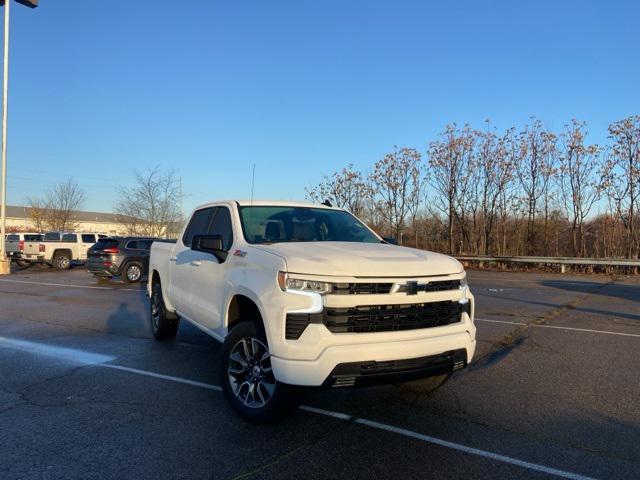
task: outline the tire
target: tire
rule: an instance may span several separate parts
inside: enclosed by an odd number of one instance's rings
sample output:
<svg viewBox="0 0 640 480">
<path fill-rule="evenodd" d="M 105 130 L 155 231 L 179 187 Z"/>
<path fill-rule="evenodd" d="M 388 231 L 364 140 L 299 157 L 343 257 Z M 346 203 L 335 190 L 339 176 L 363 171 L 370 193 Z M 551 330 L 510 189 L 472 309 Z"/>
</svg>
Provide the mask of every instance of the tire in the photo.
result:
<svg viewBox="0 0 640 480">
<path fill-rule="evenodd" d="M 224 396 L 237 415 L 246 420 L 256 423 L 271 423 L 280 419 L 298 404 L 301 389 L 276 381 L 271 368 L 270 356 L 266 336 L 261 324 L 251 321 L 242 321 L 229 332 L 223 343 L 220 374 Z"/>
<path fill-rule="evenodd" d="M 175 338 L 178 330 L 179 322 L 179 317 L 167 311 L 163 300 L 161 283 L 154 283 L 152 289 L 152 295 L 150 301 L 150 321 L 152 333 L 155 339 L 161 341 Z"/>
<path fill-rule="evenodd" d="M 405 383 L 395 385 L 405 391 L 422 395 L 427 396 L 431 395 L 442 386 L 444 385 L 451 376 L 450 372 L 449 374 L 445 374 L 433 376 L 407 382 Z"/>
<path fill-rule="evenodd" d="M 123 274 L 123 280 L 127 283 L 138 283 L 142 277 L 143 271 L 143 267 L 140 263 L 136 262 L 131 262 L 126 264 Z"/>
<path fill-rule="evenodd" d="M 55 269 L 60 271 L 65 270 L 69 270 L 71 267 L 71 259 L 69 254 L 64 252 L 56 252 L 53 258 L 52 264 Z"/>
<path fill-rule="evenodd" d="M 31 262 L 30 262 L 26 260 L 16 260 L 15 262 L 17 266 L 23 269 L 25 269 L 31 266 Z"/>
</svg>

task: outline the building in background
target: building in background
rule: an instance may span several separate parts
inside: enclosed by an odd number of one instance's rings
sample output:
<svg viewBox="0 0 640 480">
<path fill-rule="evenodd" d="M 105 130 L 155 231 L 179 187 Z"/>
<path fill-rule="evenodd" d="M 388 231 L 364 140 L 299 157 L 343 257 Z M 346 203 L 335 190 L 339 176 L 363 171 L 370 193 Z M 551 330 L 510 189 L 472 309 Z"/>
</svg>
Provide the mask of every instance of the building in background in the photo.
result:
<svg viewBox="0 0 640 480">
<path fill-rule="evenodd" d="M 73 220 L 76 226 L 75 231 L 82 232 L 92 232 L 101 233 L 107 235 L 128 235 L 128 228 L 125 222 L 118 221 L 118 215 L 111 213 L 80 211 L 73 215 Z M 6 209 L 7 232 L 31 232 L 38 231 L 36 223 L 32 218 L 30 214 L 30 208 L 25 206 L 7 206 Z"/>
</svg>

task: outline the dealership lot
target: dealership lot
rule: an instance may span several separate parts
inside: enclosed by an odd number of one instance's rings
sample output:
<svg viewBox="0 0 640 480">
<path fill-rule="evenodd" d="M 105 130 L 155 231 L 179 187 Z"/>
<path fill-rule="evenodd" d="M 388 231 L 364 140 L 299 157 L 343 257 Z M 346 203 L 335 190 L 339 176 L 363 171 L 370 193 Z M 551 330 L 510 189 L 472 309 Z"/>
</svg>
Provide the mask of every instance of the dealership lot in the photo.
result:
<svg viewBox="0 0 640 480">
<path fill-rule="evenodd" d="M 639 278 L 490 272 L 469 272 L 469 281 L 477 300 L 478 347 L 473 366 L 458 373 L 432 397 L 421 394 L 419 382 L 405 385 L 309 392 L 300 410 L 278 425 L 254 426 L 234 417 L 220 395 L 217 366 L 219 344 L 188 324 L 182 324 L 176 341 L 163 344 L 152 341 L 147 318 L 147 301 L 143 288 L 118 282 L 97 282 L 79 267 L 65 273 L 31 268 L 0 279 L 0 478 L 278 478 L 639 478 L 640 472 L 640 282 Z"/>
</svg>

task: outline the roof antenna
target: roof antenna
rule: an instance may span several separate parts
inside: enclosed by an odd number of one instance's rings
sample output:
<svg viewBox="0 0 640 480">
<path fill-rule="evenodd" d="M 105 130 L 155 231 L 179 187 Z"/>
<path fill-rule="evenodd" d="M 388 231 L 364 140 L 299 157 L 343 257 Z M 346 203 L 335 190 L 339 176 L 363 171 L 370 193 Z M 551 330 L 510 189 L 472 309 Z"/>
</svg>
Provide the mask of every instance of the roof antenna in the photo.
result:
<svg viewBox="0 0 640 480">
<path fill-rule="evenodd" d="M 252 168 L 251 190 L 251 208 L 253 205 L 254 194 L 255 174 L 255 163 L 253 163 Z"/>
</svg>

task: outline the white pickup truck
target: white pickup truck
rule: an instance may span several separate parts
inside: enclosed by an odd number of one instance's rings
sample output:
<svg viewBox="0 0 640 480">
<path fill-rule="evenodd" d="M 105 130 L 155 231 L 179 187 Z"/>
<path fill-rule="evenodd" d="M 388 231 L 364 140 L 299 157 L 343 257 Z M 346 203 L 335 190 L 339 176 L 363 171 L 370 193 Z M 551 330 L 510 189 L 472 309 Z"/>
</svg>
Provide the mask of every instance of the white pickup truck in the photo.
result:
<svg viewBox="0 0 640 480">
<path fill-rule="evenodd" d="M 73 262 L 77 262 L 82 263 L 86 262 L 88 249 L 96 243 L 99 238 L 105 236 L 94 233 L 51 232 L 45 233 L 42 241 L 38 242 L 25 242 L 23 251 L 21 257 L 22 260 L 34 263 L 40 263 L 49 265 L 59 270 L 67 270 L 71 267 Z"/>
<path fill-rule="evenodd" d="M 345 210 L 305 203 L 254 201 L 222 201 L 197 207 L 176 243 L 154 242 L 151 249 L 148 288 L 151 327 L 155 338 L 161 340 L 175 337 L 181 317 L 223 343 L 220 373 L 223 390 L 230 405 L 243 418 L 261 423 L 276 420 L 294 405 L 300 387 L 340 387 L 421 379 L 423 390 L 436 389 L 456 370 L 467 366 L 475 351 L 474 298 L 469 290 L 462 264 L 449 256 L 389 244 Z"/>
</svg>

